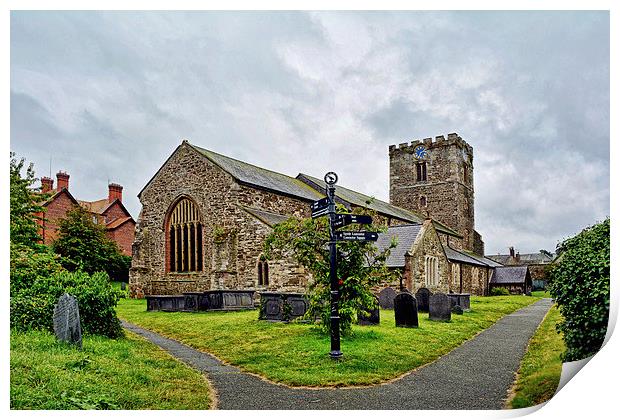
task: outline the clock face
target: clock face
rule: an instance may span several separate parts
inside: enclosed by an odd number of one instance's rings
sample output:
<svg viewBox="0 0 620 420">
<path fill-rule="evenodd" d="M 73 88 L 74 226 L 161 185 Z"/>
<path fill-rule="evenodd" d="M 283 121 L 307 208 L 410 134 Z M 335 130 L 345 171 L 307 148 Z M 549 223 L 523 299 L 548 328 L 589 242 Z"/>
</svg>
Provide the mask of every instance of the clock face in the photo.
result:
<svg viewBox="0 0 620 420">
<path fill-rule="evenodd" d="M 419 145 L 414 148 L 414 154 L 417 159 L 424 159 L 428 158 L 429 154 L 429 153 L 425 146 L 423 145 Z"/>
</svg>

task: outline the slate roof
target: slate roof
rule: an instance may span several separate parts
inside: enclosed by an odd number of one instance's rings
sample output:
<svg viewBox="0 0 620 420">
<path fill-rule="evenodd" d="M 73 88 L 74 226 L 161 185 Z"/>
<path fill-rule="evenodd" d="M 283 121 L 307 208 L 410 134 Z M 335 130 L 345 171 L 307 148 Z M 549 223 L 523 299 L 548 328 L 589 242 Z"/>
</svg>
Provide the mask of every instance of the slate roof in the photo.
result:
<svg viewBox="0 0 620 420">
<path fill-rule="evenodd" d="M 369 208 L 381 214 L 391 216 L 415 224 L 420 224 L 424 222 L 424 217 L 412 212 L 390 204 L 383 201 L 341 186 L 337 184 L 336 193 L 336 197 L 347 203 L 360 207 L 364 207 Z M 318 178 L 305 174 L 300 173 L 297 178 L 311 185 L 313 188 L 320 189 L 324 188 L 324 181 Z M 434 226 L 438 231 L 452 235 L 460 235 L 451 229 L 435 221 Z"/>
<path fill-rule="evenodd" d="M 190 145 L 195 149 L 232 176 L 239 181 L 246 184 L 278 192 L 310 201 L 318 200 L 324 196 L 298 179 L 244 162 L 213 152 L 195 145 Z"/>
<path fill-rule="evenodd" d="M 491 284 L 518 284 L 525 283 L 528 270 L 528 266 L 505 266 L 503 267 L 497 267 L 495 268 L 490 281 Z"/>
<path fill-rule="evenodd" d="M 532 264 L 547 264 L 553 261 L 555 254 L 550 257 L 543 253 L 540 252 L 536 253 L 519 254 L 519 259 L 518 264 L 523 264 L 527 265 Z M 510 254 L 498 254 L 496 255 L 487 255 L 486 257 L 504 265 L 510 264 L 512 259 Z"/>
<path fill-rule="evenodd" d="M 292 216 L 283 215 L 266 211 L 265 210 L 248 207 L 244 206 L 239 206 L 244 210 L 261 221 L 269 226 L 273 226 L 276 224 L 283 222 L 287 220 Z"/>
<path fill-rule="evenodd" d="M 412 224 L 408 225 L 398 225 L 389 227 L 387 232 L 378 233 L 379 239 L 374 243 L 380 252 L 388 248 L 393 237 L 397 237 L 398 241 L 397 247 L 391 250 L 390 254 L 386 262 L 386 266 L 393 268 L 404 267 L 405 263 L 405 253 L 410 250 L 417 237 L 420 232 L 422 225 L 420 224 Z"/>
<path fill-rule="evenodd" d="M 468 264 L 472 265 L 485 266 L 489 265 L 467 254 L 462 251 L 459 251 L 445 245 L 443 245 L 444 251 L 448 259 L 448 260 Z"/>
</svg>

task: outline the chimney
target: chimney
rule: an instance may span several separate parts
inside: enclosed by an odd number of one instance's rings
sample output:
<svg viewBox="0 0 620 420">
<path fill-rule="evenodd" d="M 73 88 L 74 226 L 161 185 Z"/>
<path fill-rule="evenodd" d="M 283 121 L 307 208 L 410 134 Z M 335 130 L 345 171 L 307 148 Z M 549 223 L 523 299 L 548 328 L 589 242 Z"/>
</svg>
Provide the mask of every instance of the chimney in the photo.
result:
<svg viewBox="0 0 620 420">
<path fill-rule="evenodd" d="M 50 192 L 53 188 L 53 179 L 48 177 L 42 177 L 41 180 L 42 193 L 46 193 Z"/>
<path fill-rule="evenodd" d="M 69 186 L 69 176 L 66 172 L 60 171 L 56 174 L 57 180 L 57 191 L 61 191 L 64 188 L 68 190 Z"/>
<path fill-rule="evenodd" d="M 514 247 L 510 246 L 512 247 L 509 247 L 509 252 L 511 257 L 515 257 Z"/>
<path fill-rule="evenodd" d="M 110 183 L 108 187 L 109 191 L 108 202 L 112 202 L 116 199 L 118 199 L 121 203 L 122 201 L 122 192 L 123 188 L 121 185 L 114 183 Z"/>
</svg>

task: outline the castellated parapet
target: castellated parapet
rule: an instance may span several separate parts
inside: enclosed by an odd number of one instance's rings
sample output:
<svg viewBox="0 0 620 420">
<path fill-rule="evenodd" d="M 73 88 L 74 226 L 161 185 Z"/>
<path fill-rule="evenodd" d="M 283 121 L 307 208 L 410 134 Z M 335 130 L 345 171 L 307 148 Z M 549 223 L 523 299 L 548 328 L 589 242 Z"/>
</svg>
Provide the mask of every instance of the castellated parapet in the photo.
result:
<svg viewBox="0 0 620 420">
<path fill-rule="evenodd" d="M 456 244 L 467 250 L 482 251 L 474 248 L 474 201 L 473 178 L 473 148 L 455 132 L 446 136 L 442 135 L 430 138 L 389 146 L 390 170 L 390 203 L 430 217 L 443 223 L 456 231 L 464 237 Z"/>
</svg>

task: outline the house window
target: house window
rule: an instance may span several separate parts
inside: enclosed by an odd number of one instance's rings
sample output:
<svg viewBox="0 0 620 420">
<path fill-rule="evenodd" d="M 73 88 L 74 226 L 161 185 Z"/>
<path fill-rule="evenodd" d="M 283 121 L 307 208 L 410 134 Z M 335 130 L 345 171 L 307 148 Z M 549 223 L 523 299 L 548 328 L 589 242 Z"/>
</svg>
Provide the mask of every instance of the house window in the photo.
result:
<svg viewBox="0 0 620 420">
<path fill-rule="evenodd" d="M 261 286 L 265 286 L 269 285 L 269 271 L 268 262 L 266 261 L 259 260 L 257 269 L 258 271 L 258 285 Z"/>
<path fill-rule="evenodd" d="M 438 258 L 433 256 L 425 256 L 425 279 L 427 285 L 437 285 L 439 282 Z"/>
<path fill-rule="evenodd" d="M 427 181 L 427 167 L 426 162 L 419 162 L 417 163 L 416 164 L 416 170 L 417 180 L 418 182 L 423 181 Z"/>
<path fill-rule="evenodd" d="M 184 198 L 178 202 L 172 211 L 170 212 L 168 224 L 169 254 L 169 271 L 174 272 L 194 272 L 203 270 L 203 255 L 202 232 L 202 226 L 198 209 L 191 200 Z"/>
</svg>

